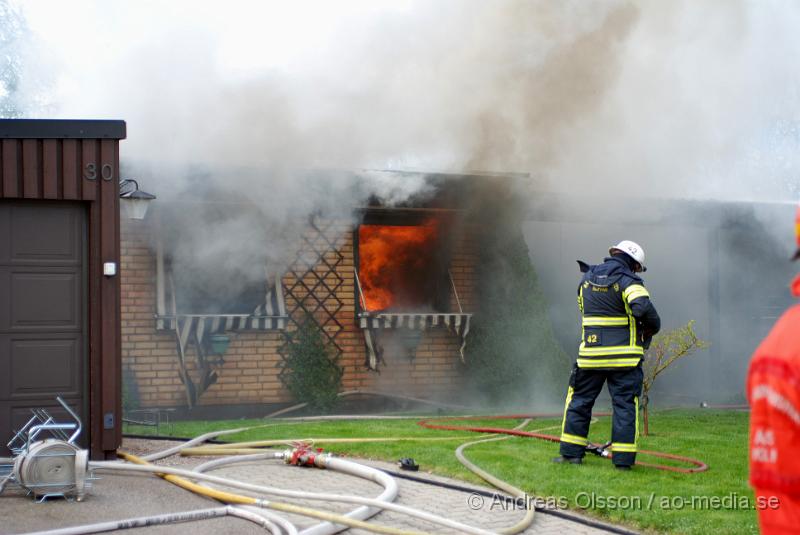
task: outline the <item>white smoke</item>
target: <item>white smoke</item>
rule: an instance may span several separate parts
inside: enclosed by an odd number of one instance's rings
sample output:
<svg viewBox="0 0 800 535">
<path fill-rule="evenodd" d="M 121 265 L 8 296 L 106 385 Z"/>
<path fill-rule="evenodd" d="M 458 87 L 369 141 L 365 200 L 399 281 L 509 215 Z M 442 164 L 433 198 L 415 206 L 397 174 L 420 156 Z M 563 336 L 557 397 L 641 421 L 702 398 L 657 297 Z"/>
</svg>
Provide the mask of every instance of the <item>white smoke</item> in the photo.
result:
<svg viewBox="0 0 800 535">
<path fill-rule="evenodd" d="M 800 21 L 800 5 L 788 2 L 645 2 L 637 24 L 619 51 L 620 73 L 603 101 L 593 113 L 581 118 L 573 128 L 562 130 L 561 145 L 570 147 L 562 153 L 553 175 L 568 185 L 583 176 L 645 196 L 753 200 L 796 200 L 800 193 L 798 174 L 800 167 L 800 97 L 797 72 L 789 66 L 800 58 L 800 39 L 795 29 Z"/>
<path fill-rule="evenodd" d="M 50 80 L 45 104 L 39 98 L 27 115 L 126 119 L 129 137 L 120 146 L 127 173 L 164 201 L 188 189 L 199 170 L 213 173 L 219 184 L 247 192 L 274 229 L 267 243 L 241 231 L 242 244 L 261 243 L 271 261 L 279 264 L 288 245 L 303 226 L 294 221 L 317 211 L 347 211 L 373 193 L 395 203 L 426 188 L 421 175 L 402 176 L 376 171 L 362 172 L 359 181 L 346 171 L 396 169 L 516 172 L 532 176 L 528 189 L 613 197 L 795 202 L 800 196 L 800 3 L 780 0 L 594 0 L 404 0 L 272 1 L 32 0 L 19 3 L 39 53 L 24 55 L 23 88 L 38 80 Z M 767 225 L 782 244 L 790 239 L 790 220 Z M 665 244 L 679 244 L 665 224 Z M 608 211 L 600 202 L 580 210 Z"/>
<path fill-rule="evenodd" d="M 138 2 L 106 1 L 64 2 L 40 0 L 21 4 L 30 27 L 53 55 L 47 66 L 56 80 L 49 110 L 63 117 L 125 118 L 130 130 L 122 152 L 128 160 L 256 166 L 274 169 L 315 168 L 409 168 L 457 171 L 480 170 L 530 172 L 551 189 L 571 191 L 600 182 L 623 187 L 636 196 L 785 199 L 797 196 L 800 99 L 795 65 L 800 57 L 800 6 L 790 2 L 680 1 L 481 1 L 329 2 Z M 271 179 L 283 190 L 292 185 L 291 173 L 274 173 Z M 33 74 L 41 65 L 26 65 Z"/>
</svg>

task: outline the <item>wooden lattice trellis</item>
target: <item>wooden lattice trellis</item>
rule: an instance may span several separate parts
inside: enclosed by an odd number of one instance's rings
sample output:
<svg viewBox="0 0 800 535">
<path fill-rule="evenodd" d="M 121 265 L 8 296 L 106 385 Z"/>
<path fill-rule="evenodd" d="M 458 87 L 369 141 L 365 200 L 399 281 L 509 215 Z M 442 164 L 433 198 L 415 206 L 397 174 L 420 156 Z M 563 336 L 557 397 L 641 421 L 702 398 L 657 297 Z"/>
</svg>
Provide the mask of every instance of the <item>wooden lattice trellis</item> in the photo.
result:
<svg viewBox="0 0 800 535">
<path fill-rule="evenodd" d="M 309 229 L 303 236 L 294 260 L 284 275 L 286 307 L 289 319 L 287 329 L 284 333 L 286 341 L 279 350 L 282 359 L 280 376 L 283 381 L 287 369 L 285 365 L 288 347 L 292 342 L 292 335 L 306 318 L 311 317 L 324 335 L 337 359 L 343 352 L 337 341 L 337 337 L 345 330 L 337 316 L 344 306 L 340 296 L 340 291 L 345 282 L 339 269 L 344 260 L 337 243 L 341 233 L 336 228 L 337 222 L 333 220 L 322 221 L 313 215 L 309 220 Z"/>
</svg>

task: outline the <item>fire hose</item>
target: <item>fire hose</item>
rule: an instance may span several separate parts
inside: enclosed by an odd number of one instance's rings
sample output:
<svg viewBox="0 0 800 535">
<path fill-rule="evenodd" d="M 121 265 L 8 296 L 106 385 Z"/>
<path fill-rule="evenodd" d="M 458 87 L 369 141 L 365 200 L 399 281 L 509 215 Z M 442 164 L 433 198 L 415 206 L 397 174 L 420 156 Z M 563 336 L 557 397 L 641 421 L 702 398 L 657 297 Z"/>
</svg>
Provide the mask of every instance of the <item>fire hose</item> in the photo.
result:
<svg viewBox="0 0 800 535">
<path fill-rule="evenodd" d="M 148 460 L 160 459 L 173 454 L 205 449 L 202 453 L 207 455 L 236 454 L 232 458 L 216 460 L 198 467 L 193 471 L 150 465 L 145 460 L 123 455 L 136 464 L 99 462 L 91 464 L 94 469 L 114 469 L 154 473 L 182 487 L 230 504 L 239 504 L 233 509 L 245 508 L 240 517 L 247 517 L 246 513 L 261 515 L 262 524 L 275 532 L 280 531 L 270 520 L 277 522 L 278 517 L 265 517 L 265 508 L 277 511 L 294 513 L 326 520 L 303 534 L 335 533 L 343 526 L 357 527 L 379 533 L 406 535 L 411 532 L 365 522 L 358 517 L 367 518 L 381 509 L 392 510 L 450 527 L 465 533 L 487 533 L 489 532 L 407 507 L 380 501 L 387 498 L 386 492 L 376 499 L 276 489 L 208 475 L 202 472 L 222 465 L 259 459 L 292 457 L 292 461 L 333 468 L 338 463 L 351 464 L 365 470 L 370 468 L 309 450 L 265 453 L 245 456 L 240 455 L 254 446 L 275 445 L 275 441 L 251 441 L 247 443 L 208 445 L 203 448 L 190 448 L 211 438 L 241 432 L 250 427 L 208 433 L 179 446 L 148 456 Z M 471 445 L 518 436 L 526 436 L 557 442 L 559 437 L 520 429 L 531 420 L 527 419 L 514 429 L 449 425 L 442 422 L 484 419 L 519 419 L 527 416 L 511 415 L 506 416 L 425 419 L 418 422 L 423 427 L 434 429 L 460 430 L 503 435 L 483 438 L 462 444 L 456 451 L 456 455 L 465 466 L 497 487 L 516 497 L 526 496 L 523 491 L 487 473 L 468 461 L 462 452 Z M 189 480 L 198 480 L 265 494 L 273 494 L 295 498 L 356 503 L 362 506 L 347 515 L 338 515 L 285 503 L 275 502 L 216 490 Z M 704 463 L 681 456 L 652 452 L 656 456 L 679 460 L 693 464 L 697 467 L 690 469 L 640 463 L 652 467 L 688 473 L 701 471 L 708 468 Z M 520 522 L 500 532 L 507 534 L 519 532 L 532 523 L 535 509 L 531 507 Z M 140 522 L 162 522 L 148 517 L 144 519 L 128 519 L 124 527 L 150 524 Z M 193 519 L 191 512 L 164 516 L 176 521 Z M 68 531 L 52 533 L 86 533 L 103 531 L 85 526 L 84 532 L 78 527 Z M 215 515 L 231 514 L 230 509 L 220 508 Z M 287 533 L 298 533 L 294 527 L 282 525 Z M 436 440 L 464 439 L 460 437 L 432 438 Z M 390 440 L 407 437 L 382 437 L 378 440 Z M 342 439 L 347 442 L 360 442 L 360 439 Z M 589 445 L 602 451 L 601 446 Z"/>
<path fill-rule="evenodd" d="M 476 444 L 519 436 L 532 437 L 559 443 L 559 437 L 538 432 L 530 432 L 521 430 L 531 419 L 527 419 L 513 429 L 444 425 L 433 423 L 438 422 L 458 420 L 466 421 L 478 419 L 478 417 L 462 417 L 460 418 L 426 419 L 418 423 L 424 427 L 434 429 L 463 430 L 475 432 L 489 433 L 496 436 L 485 437 L 461 445 L 455 452 L 457 458 L 467 468 L 494 486 L 517 498 L 526 496 L 523 491 L 483 470 L 469 461 L 463 453 L 466 448 Z M 240 455 L 259 451 L 258 448 L 276 445 L 284 441 L 266 440 L 242 442 L 234 444 L 222 444 L 208 445 L 198 448 L 187 448 L 181 451 L 181 455 Z M 636 464 L 657 469 L 668 470 L 683 473 L 694 473 L 707 470 L 707 465 L 701 461 L 678 455 L 643 450 L 642 453 L 684 462 L 694 465 L 694 468 L 684 468 L 641 462 Z M 392 441 L 406 437 L 378 438 L 314 439 L 318 442 L 327 442 L 338 443 Z M 500 532 L 507 534 L 516 533 L 523 530 L 532 523 L 535 509 L 531 508 L 520 522 Z M 611 458 L 612 454 L 607 445 L 589 444 L 586 450 L 602 457 Z M 555 417 L 561 415 L 539 414 L 537 415 L 513 415 L 479 418 L 482 419 L 509 419 Z M 599 413 L 595 416 L 608 416 L 608 413 Z M 440 440 L 449 440 L 460 437 L 447 437 Z M 503 435 L 497 438 L 497 434 Z"/>
<path fill-rule="evenodd" d="M 479 427 L 442 426 L 430 422 L 477 419 L 470 417 L 459 417 L 461 418 L 422 419 L 418 425 L 431 429 L 471 431 L 492 434 L 503 434 L 529 437 L 554 442 L 560 442 L 560 437 L 546 434 L 501 428 Z M 695 466 L 691 468 L 687 468 L 637 461 L 635 465 L 661 470 L 683 473 L 699 473 L 707 470 L 708 466 L 702 461 L 688 457 L 672 454 L 647 450 L 641 450 L 637 453 L 654 457 L 686 463 Z M 608 444 L 587 444 L 587 452 L 610 459 L 614 455 Z M 433 403 L 428 400 L 412 398 L 365 390 L 355 390 L 339 393 L 340 397 L 358 394 L 369 394 L 392 397 L 429 403 Z M 514 419 L 563 417 L 561 414 L 541 414 L 494 416 L 480 419 Z M 308 403 L 302 403 L 278 411 L 267 416 L 273 417 L 304 408 Z M 267 445 L 263 443 L 251 444 L 247 446 L 257 447 Z M 596 413 L 596 416 L 610 416 L 610 413 Z M 747 406 L 736 405 L 727 408 L 746 408 Z M 700 406 L 710 406 L 705 402 Z M 193 454 L 204 454 L 197 451 Z M 238 447 L 245 447 L 240 443 Z M 238 453 L 246 453 L 242 451 Z"/>
<path fill-rule="evenodd" d="M 142 458 L 121 454 L 133 463 L 105 462 L 91 463 L 90 468 L 150 472 L 191 491 L 232 505 L 215 509 L 157 515 L 55 530 L 47 533 L 58 534 L 90 533 L 232 515 L 255 522 L 274 534 L 286 533 L 292 535 L 299 533 L 291 522 L 270 510 L 303 515 L 325 521 L 303 531 L 300 535 L 330 535 L 349 526 L 392 535 L 405 535 L 417 533 L 365 522 L 370 517 L 382 510 L 391 510 L 459 530 L 464 533 L 486 534 L 490 532 L 432 514 L 390 502 L 397 496 L 397 485 L 391 477 L 382 471 L 367 466 L 336 458 L 312 449 L 306 444 L 292 450 L 266 454 L 259 447 L 287 444 L 285 439 L 196 446 L 217 437 L 277 425 L 273 423 L 206 433 L 178 446 Z M 208 475 L 202 472 L 224 465 L 279 457 L 292 464 L 325 467 L 369 479 L 384 486 L 384 492 L 376 499 L 278 489 Z M 540 433 L 548 428 L 531 431 L 522 431 L 531 418 L 558 417 L 562 415 L 536 414 L 537 415 L 474 416 L 421 419 L 417 424 L 428 429 L 457 430 L 491 434 L 460 445 L 455 453 L 460 462 L 470 470 L 496 487 L 517 498 L 528 497 L 523 491 L 477 467 L 464 456 L 464 449 L 476 444 L 522 436 L 559 443 L 559 437 Z M 222 491 L 194 481 L 210 483 L 247 490 L 261 494 L 272 494 L 294 498 L 355 503 L 361 506 L 344 515 Z M 178 453 L 185 455 L 234 455 L 234 457 L 212 461 L 190 471 L 150 465 L 148 461 L 160 459 Z M 683 473 L 695 473 L 709 469 L 702 461 L 673 454 L 643 450 L 643 454 L 693 464 L 694 469 L 641 462 L 637 465 Z M 311 439 L 318 442 L 344 443 L 351 442 L 439 441 L 462 440 L 468 437 L 387 437 Z M 513 429 L 479 426 L 460 426 L 442 423 L 473 420 L 525 419 Z M 514 525 L 498 532 L 505 534 L 519 533 L 532 523 L 536 508 L 528 507 L 524 518 Z M 609 458 L 613 455 L 608 445 L 589 444 L 586 451 Z M 282 412 L 302 407 L 301 403 Z M 243 455 L 252 452 L 259 452 L 255 455 Z M 365 393 L 354 391 L 345 394 Z"/>
<path fill-rule="evenodd" d="M 377 474 L 369 469 L 351 463 L 342 467 L 352 475 L 360 475 L 381 484 L 384 488 L 384 492 L 375 499 L 389 502 L 393 501 L 398 496 L 399 488 L 395 481 L 390 476 Z M 259 460 L 270 457 L 270 452 L 251 455 L 223 458 L 207 462 L 194 468 L 195 472 L 206 472 L 229 464 Z M 327 521 L 303 530 L 302 535 L 329 535 L 337 532 L 346 527 L 337 525 Z M 377 514 L 380 510 L 376 508 L 372 508 L 365 506 L 360 506 L 344 516 L 360 520 L 365 520 Z M 349 471 L 356 466 L 356 472 Z"/>
<path fill-rule="evenodd" d="M 376 499 L 334 494 L 290 490 L 252 484 L 193 471 L 163 466 L 144 465 L 103 461 L 90 463 L 92 467 L 98 470 L 116 470 L 134 472 L 144 472 L 165 475 L 178 476 L 187 480 L 199 480 L 258 493 L 302 499 L 350 503 L 394 511 L 458 530 L 459 532 L 480 535 L 490 535 L 492 532 L 409 507 Z M 223 501 L 240 500 L 235 502 L 318 518 L 334 523 L 356 527 L 379 533 L 402 534 L 417 533 L 377 525 L 349 518 L 343 515 L 333 514 L 283 503 L 226 493 L 226 496 L 219 496 Z M 315 462 L 336 469 L 342 469 L 349 463 L 369 470 L 368 467 L 340 459 L 336 459 L 324 454 L 316 457 Z M 222 492 L 206 488 L 198 485 L 199 489 L 191 489 L 204 495 L 213 497 L 213 493 Z M 266 454 L 274 459 L 287 454 L 284 452 Z"/>
<path fill-rule="evenodd" d="M 144 457 L 144 461 L 151 461 L 165 458 L 177 453 L 185 456 L 189 450 L 200 450 L 204 448 L 193 448 L 193 446 L 221 436 L 234 434 L 242 431 L 274 426 L 279 424 L 263 424 L 265 425 L 209 432 L 174 447 L 163 450 Z M 224 451 L 218 450 L 200 454 L 209 455 L 238 455 L 233 459 L 226 459 L 203 464 L 195 469 L 200 472 L 210 469 L 224 463 L 233 462 L 242 462 L 255 458 L 263 458 L 274 457 L 274 453 L 265 454 L 262 449 L 254 449 L 239 448 L 234 451 Z M 378 474 L 368 478 L 383 484 L 387 490 L 376 499 L 389 501 L 397 496 L 397 488 L 394 480 L 378 471 L 372 471 Z M 334 533 L 342 529 L 327 521 L 303 531 L 303 535 L 323 535 L 329 533 Z M 380 510 L 363 506 L 344 515 L 355 519 L 365 520 Z M 344 461 L 336 466 L 344 472 L 365 477 L 364 473 L 359 473 L 361 465 Z M 238 444 L 244 446 L 268 442 L 267 446 L 285 445 L 289 442 L 303 442 L 283 440 L 250 442 Z M 355 442 L 361 439 L 338 439 L 344 441 Z M 243 454 L 255 452 L 259 455 L 242 456 Z M 216 444 L 224 448 L 229 444 Z M 251 506 L 243 506 L 252 511 Z M 260 514 L 265 513 L 261 509 Z M 357 467 L 354 471 L 353 466 Z"/>
<path fill-rule="evenodd" d="M 275 528 L 274 524 L 265 518 L 232 506 L 221 507 L 149 516 L 102 522 L 86 525 L 62 528 L 34 533 L 28 535 L 82 535 L 92 533 L 98 533 L 143 527 L 149 527 L 167 524 L 183 522 L 204 520 L 228 516 L 238 517 L 258 524 L 274 533 L 280 533 Z"/>
<path fill-rule="evenodd" d="M 218 490 L 202 485 L 191 482 L 187 478 L 174 475 L 158 473 L 161 477 L 170 482 L 197 494 L 204 495 L 225 503 L 254 506 L 271 509 L 287 513 L 294 513 L 321 519 L 327 523 L 336 522 L 351 527 L 357 527 L 380 533 L 385 533 L 391 535 L 407 535 L 411 532 L 374 524 L 369 524 L 357 518 L 353 518 L 354 515 L 348 516 L 325 512 L 285 503 L 273 502 L 265 500 Z M 123 458 L 141 466 L 149 466 L 147 462 L 135 456 L 128 454 L 122 454 Z M 396 484 L 393 489 L 390 483 L 383 495 L 379 499 L 393 498 L 397 495 Z M 278 459 L 285 456 L 287 452 L 274 452 L 258 456 L 260 460 L 271 458 Z M 225 460 L 240 462 L 250 461 L 255 459 L 234 458 Z M 190 477 L 198 478 L 195 474 L 189 471 Z M 201 470 L 194 469 L 196 473 L 201 474 Z"/>
<path fill-rule="evenodd" d="M 165 523 L 198 520 L 220 516 L 232 515 L 255 521 L 274 533 L 279 533 L 281 528 L 291 535 L 298 532 L 288 521 L 263 508 L 325 520 L 305 531 L 302 535 L 324 535 L 338 532 L 347 527 L 356 527 L 379 533 L 394 535 L 425 535 L 418 532 L 398 529 L 364 522 L 361 518 L 368 518 L 383 509 L 392 510 L 467 533 L 487 535 L 491 532 L 406 506 L 388 503 L 397 496 L 397 485 L 393 478 L 379 470 L 304 448 L 258 455 L 261 459 L 282 458 L 293 464 L 315 466 L 332 469 L 371 480 L 385 486 L 384 492 L 376 499 L 287 490 L 251 484 L 201 473 L 205 469 L 230 462 L 243 462 L 253 459 L 241 456 L 205 464 L 193 471 L 150 465 L 148 461 L 161 459 L 177 453 L 182 449 L 220 436 L 275 425 L 267 424 L 258 426 L 225 430 L 207 433 L 179 446 L 155 453 L 143 459 L 120 453 L 134 464 L 119 462 L 91 462 L 90 467 L 97 470 L 113 470 L 153 473 L 193 492 L 225 502 L 240 505 L 205 511 L 192 511 L 79 526 L 44 532 L 50 535 L 92 533 Z M 294 498 L 355 503 L 362 506 L 345 515 L 335 514 L 299 506 L 225 492 L 199 485 L 190 480 L 199 480 L 258 493 L 288 496 Z"/>
<path fill-rule="evenodd" d="M 360 476 L 380 483 L 379 478 L 371 477 L 363 472 L 371 470 L 394 482 L 392 478 L 375 469 L 302 448 L 290 451 L 243 456 L 258 447 L 286 444 L 286 439 L 279 441 L 256 441 L 234 444 L 206 445 L 200 449 L 191 447 L 216 437 L 272 425 L 233 429 L 208 433 L 179 446 L 140 459 L 133 456 L 122 456 L 137 464 L 100 462 L 92 464 L 92 468 L 151 472 L 192 491 L 236 506 L 211 510 L 215 516 L 233 515 L 257 521 L 273 533 L 297 533 L 296 529 L 285 519 L 264 509 L 304 515 L 325 521 L 305 531 L 301 535 L 318 535 L 334 533 L 348 526 L 394 535 L 407 535 L 411 532 L 369 523 L 363 521 L 383 509 L 402 513 L 456 529 L 461 532 L 485 534 L 489 532 L 414 509 L 387 502 L 396 496 L 396 486 L 393 494 L 385 484 L 385 492 L 377 499 L 277 489 L 208 475 L 202 472 L 222 465 L 259 459 L 278 458 L 290 459 L 292 463 L 334 468 L 347 473 L 346 465 L 354 465 Z M 517 498 L 526 496 L 523 491 L 489 474 L 468 461 L 462 453 L 466 448 L 475 444 L 521 436 L 557 442 L 559 437 L 538 432 L 521 430 L 534 417 L 551 417 L 560 415 L 539 414 L 478 417 L 459 417 L 424 419 L 417 424 L 430 429 L 458 430 L 494 434 L 460 445 L 455 454 L 466 467 L 495 486 Z M 355 503 L 361 506 L 344 516 L 299 506 L 220 491 L 189 480 L 204 481 L 264 494 L 272 494 L 296 498 Z M 90 533 L 166 522 L 204 519 L 202 512 L 186 512 L 107 523 L 57 530 L 51 533 Z M 232 454 L 236 456 L 206 463 L 192 471 L 150 465 L 147 461 L 163 458 L 176 453 L 215 455 Z M 700 472 L 708 468 L 703 462 L 691 458 L 659 452 L 644 451 L 640 453 L 694 464 L 694 469 L 639 462 L 642 466 L 685 473 Z M 443 422 L 526 418 L 514 429 L 446 424 Z M 500 533 L 510 534 L 525 530 L 532 522 L 536 508 L 530 508 L 523 519 Z M 591 444 L 586 449 L 604 457 L 612 457 L 606 446 Z M 407 439 L 409 437 L 372 437 L 366 441 L 391 441 Z M 361 439 L 326 439 L 332 442 L 361 442 Z M 452 440 L 466 437 L 427 437 L 431 440 Z"/>
<path fill-rule="evenodd" d="M 258 453 L 263 453 L 263 447 L 282 446 L 288 443 L 323 444 L 352 444 L 411 441 L 418 442 L 442 442 L 458 440 L 464 440 L 472 438 L 468 436 L 455 436 L 453 437 L 372 437 L 350 438 L 316 438 L 263 440 L 233 443 L 210 444 L 197 447 L 187 447 L 180 450 L 181 456 L 234 455 L 242 455 Z"/>
<path fill-rule="evenodd" d="M 263 440 L 242 442 L 230 444 L 211 444 L 199 447 L 186 447 L 179 452 L 184 456 L 201 455 L 229 455 L 236 456 L 261 452 L 260 455 L 248 455 L 253 458 L 266 456 L 259 448 L 285 444 L 287 439 L 279 440 Z M 515 498 L 527 498 L 525 492 L 481 469 L 469 461 L 464 454 L 464 450 L 473 445 L 490 441 L 511 439 L 511 435 L 488 435 L 479 439 L 463 443 L 456 449 L 455 454 L 459 461 L 468 469 L 495 487 L 508 493 Z M 306 439 L 314 443 L 354 443 L 410 440 L 410 437 L 370 437 L 368 438 L 332 438 Z M 524 517 L 514 525 L 499 531 L 499 533 L 508 535 L 523 531 L 531 525 L 536 511 L 536 507 L 528 507 Z M 236 462 L 244 457 L 229 459 L 222 459 L 210 462 L 200 466 L 196 470 L 202 471 L 206 468 Z M 461 440 L 468 437 L 457 436 L 453 437 L 418 437 L 413 440 L 426 441 Z M 526 419 L 513 429 L 523 429 L 531 420 Z M 579 517 L 570 519 L 592 526 L 591 522 Z M 550 429 L 546 427 L 538 431 Z"/>
<path fill-rule="evenodd" d="M 463 451 L 470 446 L 482 443 L 504 440 L 510 438 L 509 434 L 504 436 L 484 438 L 468 442 L 462 444 L 456 449 L 455 454 L 458 459 L 465 467 L 497 488 L 508 493 L 513 497 L 525 500 L 527 493 L 511 484 L 496 477 L 475 465 L 466 458 Z M 536 511 L 535 507 L 527 507 L 525 516 L 518 522 L 511 526 L 497 532 L 503 535 L 511 535 L 523 531 L 533 523 L 534 517 Z M 526 419 L 513 429 L 518 430 L 524 428 L 531 420 Z"/>
<path fill-rule="evenodd" d="M 561 415 L 545 414 L 532 414 L 530 415 L 511 415 L 476 417 L 469 416 L 465 417 L 456 417 L 425 419 L 418 421 L 419 426 L 431 429 L 458 431 L 469 431 L 481 433 L 500 434 L 528 437 L 559 443 L 561 438 L 558 436 L 506 428 L 478 426 L 464 426 L 443 424 L 438 422 L 488 420 L 499 420 L 533 418 L 556 417 Z M 690 468 L 636 461 L 636 465 L 661 470 L 688 474 L 706 471 L 709 467 L 702 461 L 684 456 L 648 450 L 639 450 L 638 453 L 654 457 L 682 462 L 695 466 Z M 587 451 L 609 459 L 613 458 L 613 452 L 605 445 L 591 444 L 587 444 Z M 597 416 L 608 415 L 604 413 Z"/>
</svg>

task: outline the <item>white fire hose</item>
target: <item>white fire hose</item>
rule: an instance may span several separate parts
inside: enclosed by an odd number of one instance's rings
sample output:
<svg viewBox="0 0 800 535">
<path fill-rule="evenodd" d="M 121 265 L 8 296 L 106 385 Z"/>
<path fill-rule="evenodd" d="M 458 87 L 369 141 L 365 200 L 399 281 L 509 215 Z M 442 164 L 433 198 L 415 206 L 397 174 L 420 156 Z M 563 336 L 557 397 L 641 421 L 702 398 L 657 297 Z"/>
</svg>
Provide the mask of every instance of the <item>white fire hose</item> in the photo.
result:
<svg viewBox="0 0 800 535">
<path fill-rule="evenodd" d="M 333 458 L 328 461 L 327 467 L 344 473 L 371 480 L 383 486 L 385 490 L 375 499 L 386 502 L 391 502 L 395 500 L 399 492 L 399 488 L 394 478 L 383 472 L 360 464 Z M 193 469 L 197 472 L 206 472 L 230 464 L 266 459 L 275 458 L 274 454 L 268 453 L 223 458 L 207 462 Z M 346 529 L 348 526 L 338 525 L 328 522 L 323 522 L 302 531 L 299 535 L 330 535 Z M 361 520 L 365 520 L 379 513 L 381 509 L 365 506 L 360 507 L 346 514 L 346 517 Z M 263 510 L 247 506 L 244 507 L 258 514 Z"/>
<path fill-rule="evenodd" d="M 364 465 L 327 456 L 328 461 L 326 467 L 356 476 L 371 480 L 383 486 L 385 491 L 374 500 L 386 503 L 392 502 L 398 494 L 398 487 L 396 481 L 390 476 L 381 471 Z M 183 450 L 221 436 L 234 434 L 247 430 L 255 429 L 253 427 L 233 429 L 209 432 L 182 444 L 142 457 L 145 461 L 153 461 L 165 458 L 179 453 Z M 263 454 L 243 455 L 211 461 L 198 466 L 193 471 L 200 473 L 214 469 L 224 465 L 257 460 L 283 458 L 286 452 L 272 452 Z M 326 521 L 303 531 L 301 535 L 329 535 L 341 531 L 347 527 Z M 375 515 L 381 510 L 380 506 L 371 507 L 366 503 L 344 515 L 354 520 L 365 520 Z M 250 506 L 239 506 L 257 514 L 263 514 L 266 510 Z M 471 527 L 458 523 L 458 529 Z M 267 427 L 274 424 L 266 424 L 258 427 Z M 406 508 L 410 511 L 420 512 L 414 509 Z M 428 520 L 438 523 L 433 519 Z"/>
<path fill-rule="evenodd" d="M 44 409 L 31 409 L 33 415 L 7 444 L 8 449 L 16 456 L 12 458 L 0 458 L 3 472 L 0 482 L 0 494 L 8 483 L 14 483 L 25 489 L 35 497 L 72 496 L 78 501 L 82 501 L 88 486 L 88 450 L 82 449 L 74 443 L 82 431 L 82 423 L 79 417 L 61 397 L 57 395 L 56 400 L 73 419 L 72 423 L 59 423 Z M 47 438 L 37 439 L 44 433 Z"/>
<path fill-rule="evenodd" d="M 33 490 L 35 494 L 73 494 L 77 501 L 82 501 L 84 497 L 88 459 L 88 450 L 83 450 L 72 444 L 60 440 L 48 439 L 33 444 L 25 455 L 17 456 L 14 461 L 13 477 L 22 486 Z"/>
<path fill-rule="evenodd" d="M 80 535 L 94 533 L 99 533 L 134 528 L 155 526 L 165 524 L 212 519 L 227 516 L 238 517 L 258 524 L 276 535 L 280 534 L 280 530 L 268 519 L 251 513 L 232 506 L 214 508 L 133 518 L 57 529 L 46 531 L 34 532 L 29 535 Z"/>
<path fill-rule="evenodd" d="M 384 486 L 384 492 L 375 499 L 387 502 L 394 501 L 398 493 L 398 487 L 394 479 L 380 471 L 361 471 L 362 466 L 355 463 L 341 463 L 339 470 L 360 477 L 372 480 Z M 248 427 L 206 433 L 182 444 L 143 457 L 147 462 L 162 459 L 178 453 L 182 450 L 205 442 L 216 437 L 238 433 L 246 429 L 253 429 Z M 228 458 L 207 462 L 193 469 L 198 472 L 208 471 L 227 464 L 272 458 L 276 458 L 274 453 L 266 453 Z M 326 521 L 302 531 L 303 535 L 329 535 L 347 529 L 347 526 L 339 525 Z M 379 513 L 381 509 L 365 506 L 360 507 L 346 514 L 346 517 L 358 520 L 365 520 Z M 257 514 L 273 514 L 262 509 L 249 506 L 238 506 Z M 297 533 L 296 529 L 292 526 L 293 533 Z M 275 424 L 264 424 L 265 427 Z M 354 465 L 355 470 L 349 465 Z"/>
<path fill-rule="evenodd" d="M 203 481 L 257 493 L 288 497 L 307 500 L 314 500 L 350 503 L 375 507 L 400 513 L 458 530 L 463 533 L 468 533 L 478 535 L 493 535 L 493 532 L 471 526 L 430 513 L 409 507 L 374 499 L 354 496 L 303 491 L 297 491 L 247 483 L 188 470 L 162 466 L 142 465 L 133 465 L 116 461 L 99 461 L 90 463 L 90 467 L 97 470 L 113 470 L 177 475 L 184 478 Z M 337 458 L 336 462 L 330 463 L 330 468 L 335 469 L 342 467 L 342 463 L 357 464 Z M 321 461 L 327 465 L 331 459 L 329 455 L 320 455 Z M 259 505 L 267 507 L 271 502 L 264 500 L 259 500 Z M 380 471 L 360 464 L 362 468 L 369 470 Z M 272 456 L 278 458 L 283 454 L 277 453 Z M 353 522 L 342 522 L 349 525 Z M 344 520 L 350 520 L 341 515 Z M 364 529 L 371 529 L 360 525 Z"/>
</svg>

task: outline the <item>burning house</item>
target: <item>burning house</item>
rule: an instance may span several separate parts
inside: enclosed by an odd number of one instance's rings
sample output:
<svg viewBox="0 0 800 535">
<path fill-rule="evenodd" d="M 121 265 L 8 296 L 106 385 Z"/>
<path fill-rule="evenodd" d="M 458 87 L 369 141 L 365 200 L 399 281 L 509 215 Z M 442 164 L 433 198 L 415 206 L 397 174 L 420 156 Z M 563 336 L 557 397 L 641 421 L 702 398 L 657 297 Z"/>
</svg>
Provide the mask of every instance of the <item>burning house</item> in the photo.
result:
<svg viewBox="0 0 800 535">
<path fill-rule="evenodd" d="M 482 359 L 493 388 L 520 394 L 514 402 L 551 404 L 558 398 L 576 344 L 574 288 L 578 275 L 574 260 L 598 261 L 608 246 L 625 235 L 644 243 L 653 266 L 646 279 L 668 330 L 695 319 L 699 335 L 712 345 L 663 381 L 672 404 L 736 400 L 752 347 L 785 304 L 786 254 L 770 237 L 768 220 L 790 221 L 779 206 L 673 200 L 632 204 L 642 208 L 593 212 L 584 198 L 539 192 L 528 212 L 497 223 L 508 211 L 509 177 L 428 175 L 420 194 L 391 204 L 366 196 L 336 212 L 308 212 L 291 220 L 278 220 L 250 197 L 226 190 L 196 187 L 171 201 L 160 200 L 147 221 L 122 221 L 122 354 L 129 395 L 139 407 L 191 408 L 219 415 L 262 414 L 294 400 L 282 381 L 289 337 L 310 317 L 335 353 L 342 372 L 342 390 L 447 400 L 486 394 L 483 388 L 470 389 L 470 367 Z M 724 289 L 747 286 L 759 298 L 744 305 Z M 512 239 L 511 226 L 520 234 L 521 248 L 490 249 L 493 242 Z M 772 258 L 768 283 L 758 277 L 766 271 L 753 261 Z M 515 264 L 530 280 L 515 286 Z M 513 298 L 523 294 L 529 303 L 514 306 Z"/>
<path fill-rule="evenodd" d="M 129 398 L 138 407 L 195 407 L 218 414 L 263 414 L 268 407 L 292 401 L 280 378 L 287 334 L 311 317 L 335 353 L 343 371 L 342 389 L 434 398 L 451 397 L 463 389 L 463 362 L 475 300 L 475 243 L 465 214 L 477 185 L 497 178 L 474 176 L 472 181 L 439 175 L 426 177 L 430 186 L 426 194 L 389 207 L 373 197 L 334 216 L 315 214 L 285 223 L 270 221 L 258 204 L 234 192 L 208 189 L 171 201 L 160 201 L 146 221 L 124 221 L 122 231 L 122 353 Z"/>
</svg>

